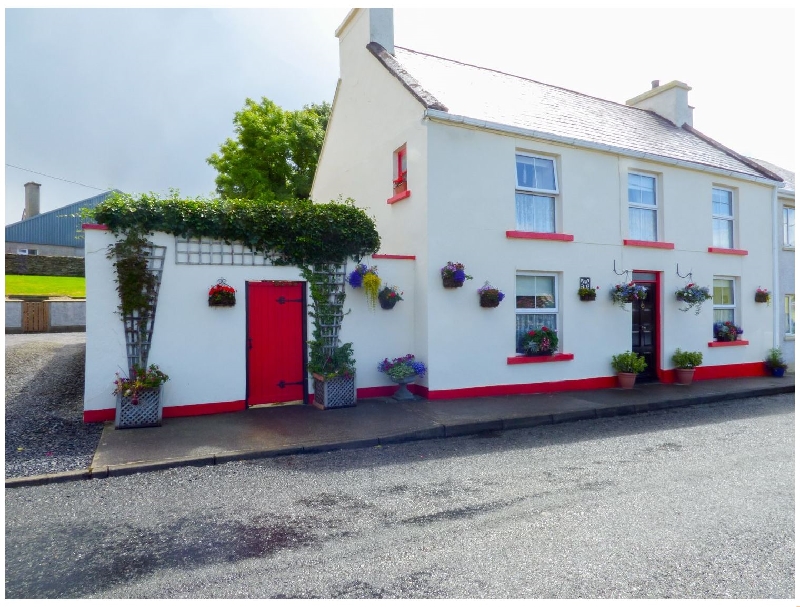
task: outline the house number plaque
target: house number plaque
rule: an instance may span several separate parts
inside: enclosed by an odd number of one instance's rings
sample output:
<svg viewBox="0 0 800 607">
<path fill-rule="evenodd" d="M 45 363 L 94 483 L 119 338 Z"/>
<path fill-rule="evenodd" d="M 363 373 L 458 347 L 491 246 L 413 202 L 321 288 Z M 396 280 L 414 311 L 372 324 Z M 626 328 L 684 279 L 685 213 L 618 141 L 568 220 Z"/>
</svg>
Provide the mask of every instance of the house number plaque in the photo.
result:
<svg viewBox="0 0 800 607">
<path fill-rule="evenodd" d="M 591 289 L 591 281 L 590 277 L 580 277 L 579 280 L 579 286 L 580 288 Z"/>
</svg>

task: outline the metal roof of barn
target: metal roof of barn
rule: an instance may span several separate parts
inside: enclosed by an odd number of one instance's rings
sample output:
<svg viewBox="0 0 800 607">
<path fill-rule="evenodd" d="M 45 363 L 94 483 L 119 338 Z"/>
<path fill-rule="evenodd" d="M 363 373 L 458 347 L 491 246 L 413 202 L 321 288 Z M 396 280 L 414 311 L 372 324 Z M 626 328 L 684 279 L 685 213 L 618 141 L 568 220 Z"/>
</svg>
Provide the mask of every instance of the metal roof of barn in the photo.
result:
<svg viewBox="0 0 800 607">
<path fill-rule="evenodd" d="M 30 218 L 5 226 L 5 238 L 6 242 L 54 245 L 83 248 L 85 244 L 82 227 L 83 221 L 79 215 L 80 209 L 85 208 L 93 208 L 109 197 L 116 190 L 112 190 L 81 201 L 76 202 L 54 210 L 45 212 Z"/>
</svg>

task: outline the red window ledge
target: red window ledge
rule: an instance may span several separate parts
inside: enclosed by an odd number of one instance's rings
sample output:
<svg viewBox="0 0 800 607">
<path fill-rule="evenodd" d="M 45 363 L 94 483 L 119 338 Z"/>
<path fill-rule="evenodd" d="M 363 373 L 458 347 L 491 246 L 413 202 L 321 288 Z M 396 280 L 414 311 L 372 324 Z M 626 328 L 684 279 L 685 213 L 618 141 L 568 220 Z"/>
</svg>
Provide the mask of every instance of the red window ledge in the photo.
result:
<svg viewBox="0 0 800 607">
<path fill-rule="evenodd" d="M 721 347 L 741 346 L 745 346 L 749 345 L 749 341 L 743 340 L 738 340 L 736 341 L 720 341 L 708 342 L 708 347 L 712 348 Z"/>
<path fill-rule="evenodd" d="M 406 190 L 392 197 L 387 200 L 387 204 L 392 204 L 406 198 L 410 197 L 412 191 Z"/>
<path fill-rule="evenodd" d="M 415 260 L 417 256 L 413 255 L 408 255 L 386 254 L 373 254 L 370 256 L 374 259 L 387 259 L 410 260 Z"/>
<path fill-rule="evenodd" d="M 574 241 L 574 235 L 559 233 L 545 233 L 521 231 L 506 231 L 506 237 L 510 238 L 544 240 L 563 241 Z"/>
<path fill-rule="evenodd" d="M 558 362 L 574 360 L 574 354 L 566 353 L 560 353 L 550 356 L 523 356 L 521 355 L 507 358 L 507 364 L 511 365 L 520 364 L 530 364 L 537 363 Z"/>
<path fill-rule="evenodd" d="M 674 243 L 655 241 L 648 241 L 636 240 L 624 239 L 622 243 L 626 246 L 631 246 L 652 248 L 665 249 L 674 249 L 675 246 Z"/>
<path fill-rule="evenodd" d="M 711 253 L 721 254 L 738 255 L 748 255 L 748 251 L 744 250 L 724 248 L 714 247 L 708 247 L 708 252 Z"/>
</svg>

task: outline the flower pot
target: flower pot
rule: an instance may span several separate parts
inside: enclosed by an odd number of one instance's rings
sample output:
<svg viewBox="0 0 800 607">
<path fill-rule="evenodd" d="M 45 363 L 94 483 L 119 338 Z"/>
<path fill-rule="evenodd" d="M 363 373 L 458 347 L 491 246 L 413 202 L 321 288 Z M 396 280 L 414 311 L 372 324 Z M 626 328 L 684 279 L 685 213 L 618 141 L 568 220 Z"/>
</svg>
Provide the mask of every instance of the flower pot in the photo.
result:
<svg viewBox="0 0 800 607">
<path fill-rule="evenodd" d="M 771 373 L 774 377 L 783 377 L 785 373 L 785 369 L 781 367 L 772 367 L 771 369 L 770 367 Z"/>
<path fill-rule="evenodd" d="M 408 383 L 412 383 L 416 377 L 416 374 L 400 379 L 389 378 L 399 385 L 396 391 L 393 395 L 393 399 L 400 401 L 411 401 L 415 400 L 414 395 L 408 390 L 407 385 Z"/>
<path fill-rule="evenodd" d="M 312 374 L 314 381 L 314 399 L 311 405 L 319 409 L 328 409 L 341 408 L 355 406 L 356 402 L 356 396 L 355 379 L 354 375 L 348 377 L 342 376 L 331 378 L 326 378 L 315 373 Z"/>
<path fill-rule="evenodd" d="M 486 308 L 493 308 L 498 307 L 500 302 L 498 297 L 496 295 L 492 295 L 480 294 L 480 306 Z"/>
<path fill-rule="evenodd" d="M 130 428 L 139 428 L 161 426 L 162 419 L 161 388 L 148 388 L 139 391 L 136 397 L 130 396 L 117 395 L 115 422 L 115 428 L 121 429 Z"/>
<path fill-rule="evenodd" d="M 694 368 L 676 368 L 675 370 L 677 379 L 676 383 L 680 385 L 689 385 L 692 383 L 695 370 Z"/>
<path fill-rule="evenodd" d="M 547 350 L 529 349 L 526 353 L 527 356 L 535 356 L 542 357 L 554 355 L 552 350 Z"/>
<path fill-rule="evenodd" d="M 769 294 L 756 292 L 755 297 L 755 302 L 762 303 L 768 303 L 769 299 Z"/>
<path fill-rule="evenodd" d="M 631 373 L 618 372 L 617 374 L 619 387 L 623 389 L 632 389 L 636 381 L 637 374 Z"/>
<path fill-rule="evenodd" d="M 397 299 L 385 299 L 379 298 L 379 303 L 382 309 L 388 310 L 393 309 L 397 302 Z"/>
<path fill-rule="evenodd" d="M 579 295 L 579 299 L 582 301 L 595 301 L 596 299 L 596 294 L 592 294 L 594 295 Z"/>
<path fill-rule="evenodd" d="M 235 294 L 217 294 L 208 297 L 208 305 L 211 307 L 231 307 L 235 305 L 236 301 Z"/>
<path fill-rule="evenodd" d="M 463 286 L 464 281 L 456 281 L 454 277 L 447 277 L 443 276 L 442 278 L 443 286 L 446 288 L 458 288 Z"/>
</svg>

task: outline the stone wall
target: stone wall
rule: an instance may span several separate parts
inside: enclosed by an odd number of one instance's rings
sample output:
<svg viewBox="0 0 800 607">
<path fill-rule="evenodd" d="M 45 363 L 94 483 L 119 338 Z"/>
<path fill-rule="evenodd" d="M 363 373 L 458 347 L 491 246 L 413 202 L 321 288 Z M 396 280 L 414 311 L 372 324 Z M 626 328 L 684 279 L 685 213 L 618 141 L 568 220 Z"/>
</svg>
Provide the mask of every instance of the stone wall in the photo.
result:
<svg viewBox="0 0 800 607">
<path fill-rule="evenodd" d="M 22 255 L 5 253 L 5 274 L 10 275 L 68 276 L 81 277 L 85 276 L 85 259 L 81 257 L 49 256 L 37 255 Z"/>
</svg>

